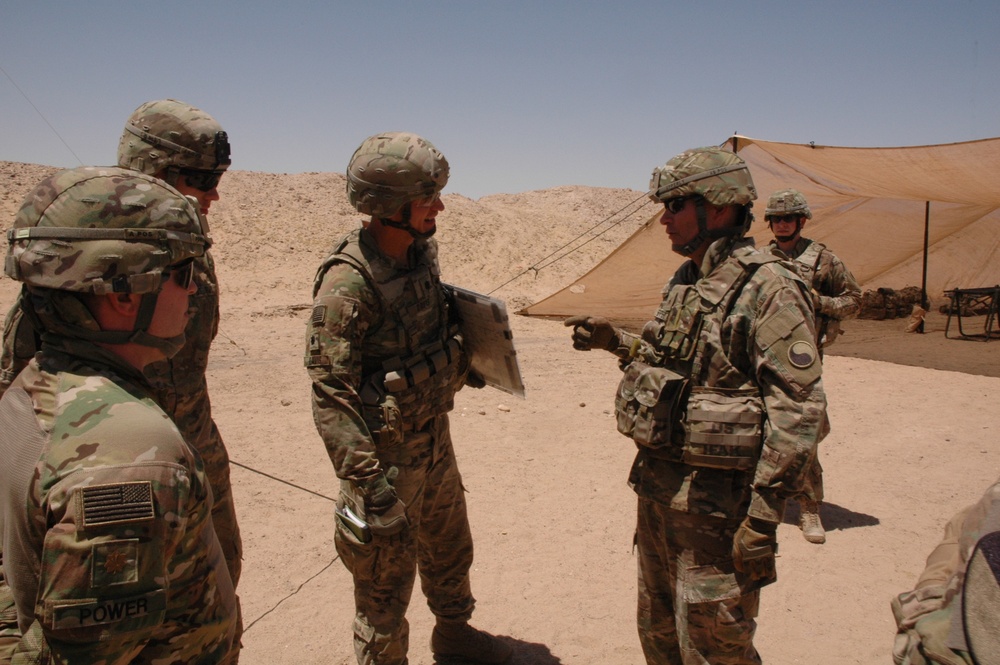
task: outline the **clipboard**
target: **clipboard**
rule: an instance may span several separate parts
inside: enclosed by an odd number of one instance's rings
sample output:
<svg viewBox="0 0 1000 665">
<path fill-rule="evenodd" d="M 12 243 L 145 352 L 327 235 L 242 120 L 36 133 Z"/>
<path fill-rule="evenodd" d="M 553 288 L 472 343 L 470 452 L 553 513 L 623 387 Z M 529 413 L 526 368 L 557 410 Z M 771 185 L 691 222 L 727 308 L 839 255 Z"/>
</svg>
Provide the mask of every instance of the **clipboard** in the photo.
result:
<svg viewBox="0 0 1000 665">
<path fill-rule="evenodd" d="M 469 354 L 472 368 L 484 378 L 486 384 L 505 392 L 524 398 L 525 393 L 505 303 L 501 300 L 448 284 L 443 285 L 450 292 L 459 317 L 465 350 Z"/>
</svg>

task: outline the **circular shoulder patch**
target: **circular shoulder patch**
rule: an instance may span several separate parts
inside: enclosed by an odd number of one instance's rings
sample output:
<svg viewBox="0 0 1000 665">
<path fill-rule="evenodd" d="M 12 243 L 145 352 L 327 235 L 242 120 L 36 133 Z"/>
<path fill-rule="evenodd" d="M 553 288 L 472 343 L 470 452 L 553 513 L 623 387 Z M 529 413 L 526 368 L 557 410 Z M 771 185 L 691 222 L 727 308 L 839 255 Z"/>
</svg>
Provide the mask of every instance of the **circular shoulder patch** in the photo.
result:
<svg viewBox="0 0 1000 665">
<path fill-rule="evenodd" d="M 811 343 L 806 341 L 796 341 L 788 348 L 788 359 L 793 366 L 800 369 L 805 369 L 813 365 L 817 357 L 816 347 Z"/>
</svg>

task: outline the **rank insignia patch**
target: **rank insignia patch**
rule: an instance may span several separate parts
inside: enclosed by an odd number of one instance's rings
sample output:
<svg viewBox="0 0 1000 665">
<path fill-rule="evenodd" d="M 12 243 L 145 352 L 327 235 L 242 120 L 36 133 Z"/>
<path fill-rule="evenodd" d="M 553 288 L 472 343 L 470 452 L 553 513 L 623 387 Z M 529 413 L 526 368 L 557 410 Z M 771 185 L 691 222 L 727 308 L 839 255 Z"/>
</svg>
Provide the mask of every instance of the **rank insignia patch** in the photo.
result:
<svg viewBox="0 0 1000 665">
<path fill-rule="evenodd" d="M 125 539 L 99 543 L 94 545 L 92 551 L 92 587 L 97 588 L 134 582 L 138 580 L 138 539 Z"/>
</svg>

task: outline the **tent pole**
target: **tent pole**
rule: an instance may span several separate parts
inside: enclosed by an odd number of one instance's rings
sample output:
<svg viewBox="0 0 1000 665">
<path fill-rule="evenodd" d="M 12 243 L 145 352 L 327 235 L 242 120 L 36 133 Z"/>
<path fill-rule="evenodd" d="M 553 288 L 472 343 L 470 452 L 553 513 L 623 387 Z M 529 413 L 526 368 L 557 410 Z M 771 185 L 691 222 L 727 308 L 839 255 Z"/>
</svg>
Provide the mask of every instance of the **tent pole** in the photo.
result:
<svg viewBox="0 0 1000 665">
<path fill-rule="evenodd" d="M 738 140 L 736 135 L 735 132 L 731 139 L 732 146 L 732 150 L 733 154 L 738 153 Z"/>
<path fill-rule="evenodd" d="M 921 290 L 921 307 L 928 311 L 930 306 L 927 295 L 927 277 L 928 255 L 929 235 L 930 201 L 925 201 L 925 223 L 924 232 L 923 255 L 922 283 Z M 916 332 L 924 333 L 924 321 L 922 319 Z"/>
</svg>

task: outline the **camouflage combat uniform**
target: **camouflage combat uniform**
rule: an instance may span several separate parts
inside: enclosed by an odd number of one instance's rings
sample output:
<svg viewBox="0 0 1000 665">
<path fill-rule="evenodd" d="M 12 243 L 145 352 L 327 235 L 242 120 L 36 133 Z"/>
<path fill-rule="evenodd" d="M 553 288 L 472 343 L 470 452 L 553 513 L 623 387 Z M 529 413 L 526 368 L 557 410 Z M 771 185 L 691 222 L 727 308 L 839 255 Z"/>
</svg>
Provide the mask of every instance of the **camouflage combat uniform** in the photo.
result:
<svg viewBox="0 0 1000 665">
<path fill-rule="evenodd" d="M 306 364 L 313 383 L 313 417 L 342 485 L 338 508 L 347 507 L 366 522 L 366 501 L 378 479 L 391 478 L 396 496 L 403 502 L 409 527 L 393 537 L 375 535 L 364 543 L 338 519 L 335 537 L 337 550 L 355 582 L 354 642 L 359 663 L 406 663 L 409 630 L 405 615 L 418 569 L 431 612 L 438 618 L 467 622 L 475 606 L 469 579 L 473 548 L 462 482 L 451 442 L 447 412 L 453 408 L 453 396 L 466 379 L 468 362 L 449 316 L 449 307 L 440 281 L 434 240 L 416 240 L 410 249 L 408 265 L 399 265 L 380 251 L 368 231 L 361 228 L 343 239 L 318 272 L 314 288 L 314 309 L 308 328 Z"/>
<path fill-rule="evenodd" d="M 962 623 L 963 587 L 970 558 L 980 536 L 1000 530 L 1000 480 L 990 487 L 979 501 L 956 514 L 945 527 L 945 537 L 929 556 L 925 568 L 913 590 L 902 593 L 892 600 L 891 606 L 897 625 L 897 634 L 893 651 L 894 665 L 926 665 L 937 663 L 944 665 L 970 665 L 975 662 L 971 656 Z"/>
<path fill-rule="evenodd" d="M 832 344 L 840 333 L 840 321 L 856 318 L 861 309 L 861 289 L 853 275 L 842 261 L 822 243 L 800 237 L 791 252 L 782 252 L 777 246 L 777 242 L 772 240 L 763 250 L 789 259 L 799 274 L 819 297 L 814 299 L 816 320 L 817 344 L 822 359 L 824 350 Z M 817 454 L 804 479 L 802 492 L 795 497 L 813 502 L 822 502 L 824 497 L 821 465 Z"/>
<path fill-rule="evenodd" d="M 151 397 L 141 375 L 112 354 L 85 342 L 64 340 L 43 351 L 15 381 L 0 403 L 0 428 L 15 435 L 0 439 L 5 464 L 0 471 L 5 567 L 16 604 L 21 638 L 15 653 L 34 662 L 101 663 L 155 662 L 216 663 L 230 649 L 235 623 L 235 595 L 211 521 L 211 491 L 199 459 Z"/>
<path fill-rule="evenodd" d="M 184 347 L 172 359 L 152 364 L 144 370 L 160 405 L 173 419 L 187 442 L 198 451 L 211 484 L 214 500 L 212 516 L 234 587 L 240 579 L 242 562 L 242 543 L 233 502 L 228 452 L 212 416 L 206 376 L 210 346 L 218 330 L 219 314 L 219 293 L 213 260 L 207 252 L 197 263 L 196 280 L 199 291 L 189 299 L 194 312 L 186 326 Z M 5 391 L 34 354 L 38 344 L 36 333 L 22 316 L 19 298 L 9 313 L 5 327 L 2 358 L 0 364 L 0 391 Z M 3 621 L 4 594 L 3 583 L 0 579 L 0 645 L 10 626 Z M 226 662 L 237 662 L 242 624 L 240 619 L 232 659 Z"/>
<path fill-rule="evenodd" d="M 219 328 L 219 290 L 211 253 L 197 259 L 195 276 L 198 291 L 189 298 L 193 313 L 185 329 L 185 346 L 171 359 L 147 366 L 144 372 L 154 389 L 157 401 L 174 421 L 186 440 L 200 455 L 212 488 L 214 500 L 212 516 L 234 586 L 238 586 L 242 564 L 242 543 L 234 507 L 230 476 L 230 463 L 228 453 L 211 413 L 211 406 L 206 377 L 210 348 Z"/>
<path fill-rule="evenodd" d="M 781 521 L 786 498 L 798 489 L 803 469 L 826 430 L 825 403 L 807 286 L 781 261 L 753 249 L 752 240 L 714 240 L 700 267 L 690 260 L 681 267 L 664 290 L 664 301 L 640 337 L 619 330 L 617 348 L 612 350 L 622 361 L 627 377 L 647 366 L 669 370 L 679 379 L 675 412 L 664 417 L 666 431 L 639 448 L 629 479 L 639 498 L 636 540 L 639 554 L 639 635 L 648 663 L 760 663 L 752 643 L 761 587 L 775 580 L 771 577 L 756 579 L 735 569 L 732 553 L 735 533 L 746 516 L 774 524 Z M 648 389 L 641 381 L 630 386 L 625 378 L 618 399 Z"/>
</svg>

